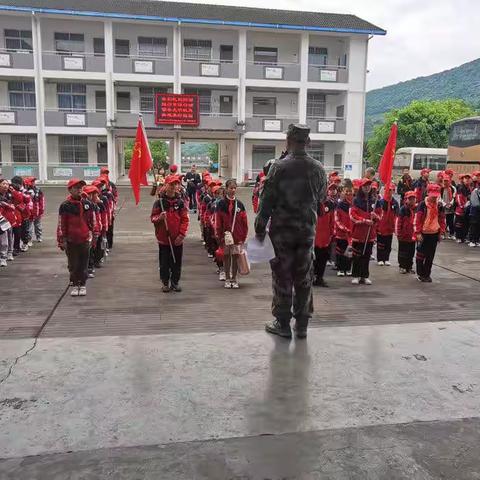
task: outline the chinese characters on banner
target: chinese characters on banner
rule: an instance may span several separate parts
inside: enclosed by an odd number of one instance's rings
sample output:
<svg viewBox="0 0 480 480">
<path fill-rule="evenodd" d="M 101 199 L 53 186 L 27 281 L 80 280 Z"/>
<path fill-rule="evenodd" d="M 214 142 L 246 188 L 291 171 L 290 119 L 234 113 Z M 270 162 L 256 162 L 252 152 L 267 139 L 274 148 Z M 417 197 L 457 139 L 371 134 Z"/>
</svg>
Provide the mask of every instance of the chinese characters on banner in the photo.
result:
<svg viewBox="0 0 480 480">
<path fill-rule="evenodd" d="M 199 126 L 199 96 L 194 94 L 166 94 L 160 93 L 156 95 L 156 108 L 155 121 L 156 125 L 176 125 Z"/>
</svg>

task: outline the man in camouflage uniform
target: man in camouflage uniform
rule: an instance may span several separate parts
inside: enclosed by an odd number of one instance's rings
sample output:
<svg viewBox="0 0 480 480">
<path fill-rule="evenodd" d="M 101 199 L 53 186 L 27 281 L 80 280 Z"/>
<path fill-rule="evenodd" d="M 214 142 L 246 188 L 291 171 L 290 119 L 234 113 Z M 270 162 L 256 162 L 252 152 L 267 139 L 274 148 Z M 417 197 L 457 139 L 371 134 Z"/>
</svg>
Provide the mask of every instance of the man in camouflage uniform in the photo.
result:
<svg viewBox="0 0 480 480">
<path fill-rule="evenodd" d="M 260 205 L 255 224 L 256 235 L 261 240 L 265 238 L 268 221 L 271 220 L 269 234 L 273 244 L 276 256 L 271 262 L 273 289 L 272 315 L 276 318 L 265 325 L 267 332 L 288 338 L 292 336 L 290 325 L 292 313 L 296 320 L 295 330 L 297 338 L 306 338 L 307 326 L 313 312 L 312 283 L 313 279 L 313 256 L 318 204 L 325 198 L 327 180 L 325 172 L 321 164 L 306 153 L 305 149 L 309 142 L 309 126 L 291 124 L 287 132 L 287 147 L 288 153 L 285 158 L 276 160 L 269 170 L 260 199 Z"/>
</svg>

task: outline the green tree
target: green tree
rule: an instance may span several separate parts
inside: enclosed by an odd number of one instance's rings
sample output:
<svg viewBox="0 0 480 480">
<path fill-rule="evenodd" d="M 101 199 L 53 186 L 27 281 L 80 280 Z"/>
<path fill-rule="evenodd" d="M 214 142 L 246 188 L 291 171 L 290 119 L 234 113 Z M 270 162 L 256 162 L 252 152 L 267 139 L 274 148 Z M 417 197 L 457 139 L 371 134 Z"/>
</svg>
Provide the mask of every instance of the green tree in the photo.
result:
<svg viewBox="0 0 480 480">
<path fill-rule="evenodd" d="M 213 144 L 208 144 L 207 153 L 210 159 L 213 163 L 217 163 L 218 161 L 219 150 L 218 145 L 217 143 L 211 143 Z"/>
<path fill-rule="evenodd" d="M 165 141 L 161 140 L 149 140 L 149 144 L 153 162 L 155 169 L 163 168 L 167 169 L 169 165 L 167 158 L 169 151 L 168 145 Z M 133 154 L 134 140 L 132 140 L 125 143 L 124 154 L 126 168 L 129 168 Z"/>
<path fill-rule="evenodd" d="M 476 111 L 463 100 L 453 99 L 434 101 L 414 101 L 404 108 L 392 110 L 385 115 L 383 124 L 376 126 L 371 137 L 367 142 L 365 156 L 369 164 L 376 167 L 382 155 L 389 136 L 391 124 L 396 120 L 398 124 L 397 148 L 410 147 L 441 148 L 447 148 L 450 125 L 456 120 L 475 115 Z"/>
</svg>

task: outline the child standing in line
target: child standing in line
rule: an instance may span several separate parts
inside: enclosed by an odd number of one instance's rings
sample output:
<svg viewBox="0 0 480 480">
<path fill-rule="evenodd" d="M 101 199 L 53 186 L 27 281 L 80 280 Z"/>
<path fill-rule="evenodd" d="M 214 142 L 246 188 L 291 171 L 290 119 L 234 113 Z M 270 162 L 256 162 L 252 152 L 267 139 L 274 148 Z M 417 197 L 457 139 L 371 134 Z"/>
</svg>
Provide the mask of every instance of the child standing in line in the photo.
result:
<svg viewBox="0 0 480 480">
<path fill-rule="evenodd" d="M 435 184 L 429 184 L 427 191 L 427 197 L 418 205 L 415 217 L 415 221 L 414 225 L 417 242 L 417 253 L 416 258 L 418 281 L 432 283 L 431 275 L 431 271 L 438 242 L 440 242 L 446 228 L 445 213 L 444 207 L 440 201 L 441 191 L 440 187 Z"/>
<path fill-rule="evenodd" d="M 32 240 L 35 233 L 36 242 L 42 243 L 42 235 L 43 233 L 41 221 L 45 211 L 45 199 L 43 191 L 36 185 L 36 177 L 27 177 L 24 181 L 32 200 L 33 206 L 30 219 L 30 237 Z"/>
<path fill-rule="evenodd" d="M 480 247 L 480 184 L 472 191 L 470 199 L 469 227 L 469 247 Z"/>
<path fill-rule="evenodd" d="M 377 201 L 376 208 L 377 213 L 380 217 L 377 227 L 377 261 L 379 266 L 391 266 L 390 260 L 389 262 L 392 246 L 393 234 L 395 230 L 395 222 L 399 212 L 399 205 L 397 201 L 393 196 L 396 188 L 395 184 L 384 185 L 385 187 L 383 198 Z"/>
<path fill-rule="evenodd" d="M 466 213 L 467 204 L 470 197 L 470 182 L 471 178 L 469 174 L 464 174 L 459 177 L 461 183 L 457 186 L 457 190 L 455 204 L 456 202 L 455 215 L 455 235 L 457 243 L 464 243 L 466 239 L 468 231 L 468 219 Z"/>
<path fill-rule="evenodd" d="M 163 286 L 162 290 L 165 294 L 171 291 L 176 292 L 181 292 L 182 290 L 179 284 L 181 276 L 183 249 L 183 244 L 188 231 L 189 223 L 188 209 L 183 199 L 178 192 L 178 187 L 181 181 L 177 175 L 168 175 L 165 180 L 165 187 L 158 199 L 154 204 L 151 214 L 151 221 L 155 226 L 155 232 L 159 247 L 159 254 L 160 276 Z"/>
<path fill-rule="evenodd" d="M 327 262 L 330 256 L 330 245 L 332 241 L 334 230 L 334 217 L 335 203 L 331 200 L 327 198 L 326 200 L 318 205 L 317 214 L 317 221 L 314 252 L 315 252 L 314 267 L 314 276 L 315 274 L 313 286 L 328 287 L 327 283 L 324 279 L 324 275 Z"/>
<path fill-rule="evenodd" d="M 59 248 L 66 253 L 68 260 L 68 267 L 70 274 L 70 281 L 73 287 L 71 291 L 71 296 L 86 296 L 86 283 L 88 275 L 88 266 L 90 247 L 95 224 L 94 210 L 90 201 L 82 197 L 82 193 L 83 187 L 87 184 L 82 180 L 74 178 L 69 180 L 67 186 L 69 194 L 66 200 L 60 205 L 59 212 L 59 217 L 57 229 L 57 243 Z"/>
<path fill-rule="evenodd" d="M 346 253 L 347 249 L 351 243 L 352 224 L 350 217 L 350 210 L 353 199 L 353 187 L 349 184 L 345 184 L 340 194 L 340 200 L 336 207 L 334 215 L 334 232 L 336 247 L 336 262 L 338 269 L 337 276 L 342 277 L 351 275 L 351 257 L 347 256 Z"/>
<path fill-rule="evenodd" d="M 396 223 L 396 233 L 398 240 L 399 247 L 398 250 L 398 259 L 400 274 L 414 273 L 413 266 L 413 259 L 415 255 L 415 243 L 414 224 L 416 201 L 416 195 L 414 191 L 409 191 L 404 194 L 404 203 L 399 212 Z"/>
<path fill-rule="evenodd" d="M 447 234 L 447 238 L 455 239 L 455 204 L 456 188 L 452 184 L 450 176 L 445 172 L 443 172 L 442 181 L 441 195 L 442 201 L 445 207 L 446 219 L 447 227 L 448 231 Z"/>
<path fill-rule="evenodd" d="M 238 256 L 243 253 L 244 244 L 248 234 L 248 221 L 245 207 L 241 201 L 236 198 L 237 183 L 233 178 L 227 181 L 225 186 L 226 194 L 225 198 L 219 201 L 217 206 L 215 223 L 216 229 L 216 236 L 224 252 L 224 265 L 226 278 L 225 283 L 225 288 L 239 289 L 239 284 L 237 279 L 238 269 Z"/>
</svg>

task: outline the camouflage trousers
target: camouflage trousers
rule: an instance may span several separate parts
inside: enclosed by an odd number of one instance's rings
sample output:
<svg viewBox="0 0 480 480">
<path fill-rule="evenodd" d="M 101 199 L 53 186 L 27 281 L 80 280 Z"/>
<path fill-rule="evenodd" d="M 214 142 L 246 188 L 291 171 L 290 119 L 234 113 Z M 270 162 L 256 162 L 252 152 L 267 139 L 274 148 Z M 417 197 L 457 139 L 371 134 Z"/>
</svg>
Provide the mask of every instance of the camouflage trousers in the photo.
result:
<svg viewBox="0 0 480 480">
<path fill-rule="evenodd" d="M 313 312 L 312 284 L 313 280 L 313 241 L 302 239 L 285 238 L 285 235 L 271 235 L 276 257 L 270 261 L 272 273 L 273 298 L 272 307 L 272 315 L 283 325 L 287 326 L 293 316 L 296 320 L 298 326 L 306 327 Z"/>
</svg>

